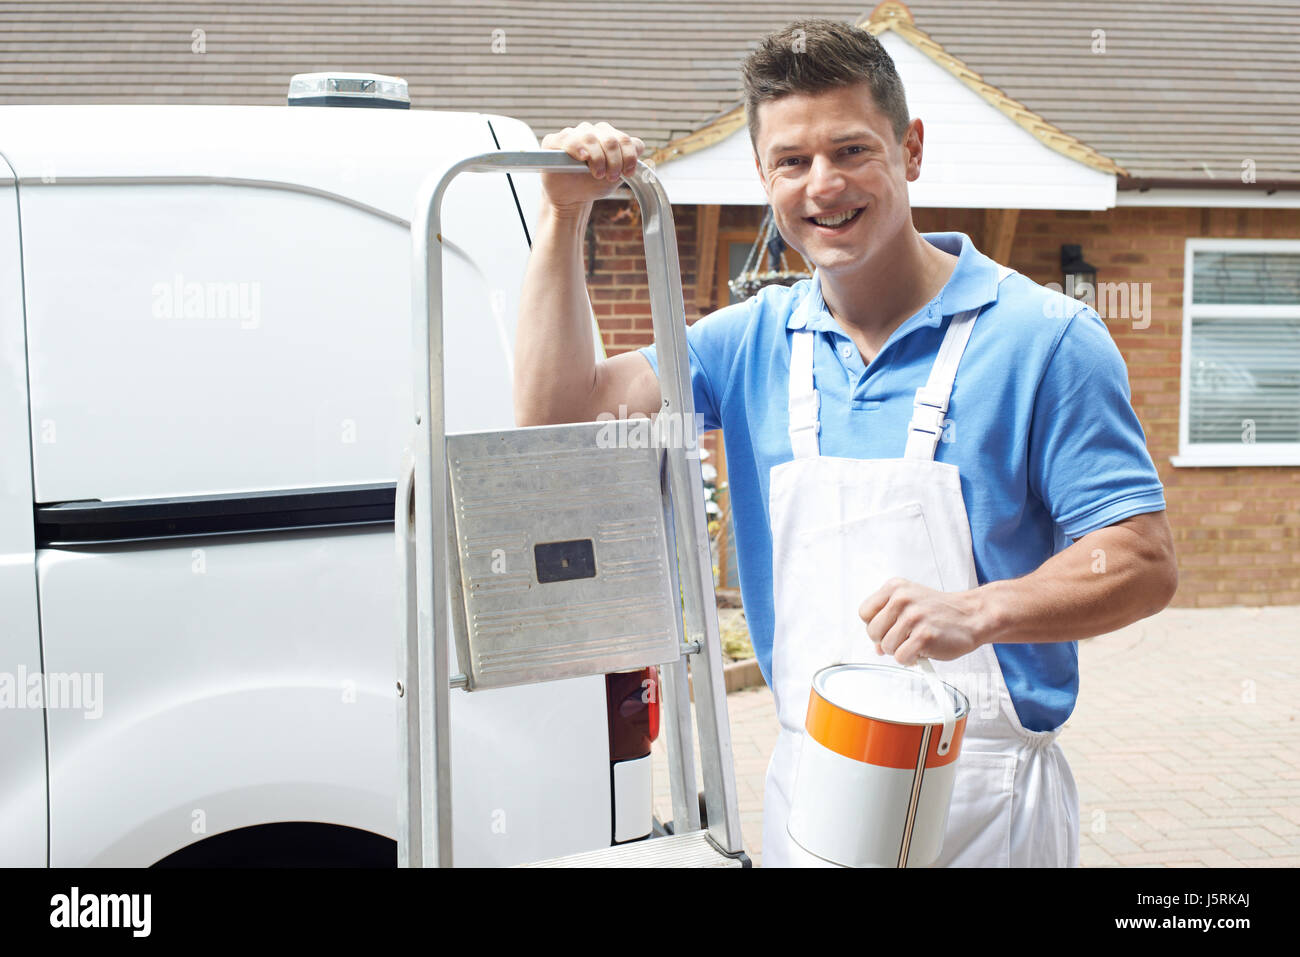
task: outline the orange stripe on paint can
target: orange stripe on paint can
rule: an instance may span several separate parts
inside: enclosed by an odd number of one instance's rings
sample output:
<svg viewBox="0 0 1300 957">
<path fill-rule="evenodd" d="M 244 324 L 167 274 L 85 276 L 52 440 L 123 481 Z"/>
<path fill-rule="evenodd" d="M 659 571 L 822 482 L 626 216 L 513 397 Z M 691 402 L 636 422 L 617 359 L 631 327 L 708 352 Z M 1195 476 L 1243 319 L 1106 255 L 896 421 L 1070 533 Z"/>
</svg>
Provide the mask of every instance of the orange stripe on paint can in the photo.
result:
<svg viewBox="0 0 1300 957">
<path fill-rule="evenodd" d="M 849 711 L 830 702 L 813 687 L 805 726 L 808 734 L 828 749 L 853 760 L 878 766 L 907 770 L 916 770 L 924 725 L 895 723 L 871 718 Z M 939 767 L 952 763 L 958 756 L 966 722 L 966 714 L 956 720 L 951 746 L 947 754 L 940 756 L 937 749 L 943 727 L 942 721 L 931 725 L 932 732 L 925 764 L 927 768 Z"/>
</svg>

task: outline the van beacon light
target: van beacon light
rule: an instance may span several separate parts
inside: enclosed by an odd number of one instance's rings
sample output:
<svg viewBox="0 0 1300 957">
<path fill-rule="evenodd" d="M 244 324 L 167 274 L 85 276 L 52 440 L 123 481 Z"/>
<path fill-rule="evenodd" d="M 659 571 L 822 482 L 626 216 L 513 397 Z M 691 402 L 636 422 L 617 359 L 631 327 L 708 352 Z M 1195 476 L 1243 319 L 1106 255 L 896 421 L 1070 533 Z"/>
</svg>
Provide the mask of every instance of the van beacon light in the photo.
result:
<svg viewBox="0 0 1300 957">
<path fill-rule="evenodd" d="M 367 73 L 324 72 L 294 75 L 291 80 L 288 95 L 288 106 L 337 106 L 400 109 L 410 109 L 410 103 L 407 83 L 403 78 Z"/>
</svg>

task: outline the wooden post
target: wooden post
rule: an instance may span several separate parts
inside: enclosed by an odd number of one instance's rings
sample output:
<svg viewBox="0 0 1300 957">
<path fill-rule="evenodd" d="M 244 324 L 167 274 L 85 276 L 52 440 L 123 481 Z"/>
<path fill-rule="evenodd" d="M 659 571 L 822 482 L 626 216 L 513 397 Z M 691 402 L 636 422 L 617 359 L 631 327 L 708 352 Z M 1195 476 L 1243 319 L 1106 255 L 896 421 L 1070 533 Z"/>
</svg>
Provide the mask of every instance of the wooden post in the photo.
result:
<svg viewBox="0 0 1300 957">
<path fill-rule="evenodd" d="M 1019 209 L 985 209 L 982 243 L 984 254 L 998 264 L 1006 265 L 1010 256 L 1017 225 Z"/>
<path fill-rule="evenodd" d="M 715 304 L 714 300 L 716 259 L 720 210 L 719 205 L 699 205 L 697 210 L 696 249 L 696 281 L 695 304 L 700 315 L 713 311 Z"/>
</svg>

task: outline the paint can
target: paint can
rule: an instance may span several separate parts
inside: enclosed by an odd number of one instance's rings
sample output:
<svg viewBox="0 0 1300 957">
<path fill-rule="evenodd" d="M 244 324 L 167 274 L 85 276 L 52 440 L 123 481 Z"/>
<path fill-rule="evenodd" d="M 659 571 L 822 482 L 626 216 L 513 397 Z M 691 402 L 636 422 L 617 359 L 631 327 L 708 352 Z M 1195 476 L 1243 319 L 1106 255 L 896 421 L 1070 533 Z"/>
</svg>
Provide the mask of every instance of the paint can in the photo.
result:
<svg viewBox="0 0 1300 957">
<path fill-rule="evenodd" d="M 824 668 L 814 675 L 787 828 L 791 838 L 806 851 L 828 862 L 851 867 L 923 867 L 933 865 L 941 852 L 957 761 L 970 705 L 964 694 L 938 678 L 925 659 L 920 670 L 880 664 L 842 664 Z"/>
</svg>

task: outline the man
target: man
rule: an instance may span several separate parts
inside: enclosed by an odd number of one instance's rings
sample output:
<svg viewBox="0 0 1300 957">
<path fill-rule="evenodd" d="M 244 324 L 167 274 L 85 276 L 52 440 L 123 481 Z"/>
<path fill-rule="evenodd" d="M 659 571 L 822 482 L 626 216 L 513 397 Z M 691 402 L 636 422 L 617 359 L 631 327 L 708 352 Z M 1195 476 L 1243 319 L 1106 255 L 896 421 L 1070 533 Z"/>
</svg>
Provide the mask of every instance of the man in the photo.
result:
<svg viewBox="0 0 1300 957">
<path fill-rule="evenodd" d="M 833 21 L 799 21 L 764 39 L 743 65 L 746 108 L 757 170 L 783 238 L 817 268 L 814 280 L 770 288 L 695 322 L 687 334 L 695 405 L 707 428 L 724 428 L 743 597 L 756 654 L 774 696 L 782 729 L 769 769 L 764 806 L 764 865 L 818 863 L 790 840 L 785 827 L 812 674 L 835 661 L 931 662 L 942 677 L 966 691 L 972 702 L 939 864 L 1074 866 L 1078 855 L 1078 797 L 1055 736 L 1073 708 L 1078 688 L 1076 640 L 1111 631 L 1161 610 L 1176 591 L 1177 575 L 1163 492 L 1130 403 L 1124 362 L 1096 313 L 990 261 L 961 234 L 920 235 L 912 224 L 906 184 L 920 176 L 925 129 L 909 117 L 901 83 L 887 53 L 869 33 Z M 516 413 L 520 425 L 593 420 L 602 412 L 655 413 L 661 398 L 651 348 L 594 362 L 580 246 L 591 204 L 633 168 L 645 145 L 605 124 L 585 124 L 546 136 L 541 144 L 587 162 L 593 177 L 557 173 L 544 177 L 540 223 L 525 280 L 516 351 Z"/>
</svg>

